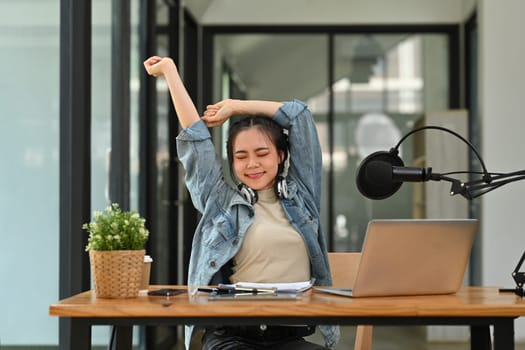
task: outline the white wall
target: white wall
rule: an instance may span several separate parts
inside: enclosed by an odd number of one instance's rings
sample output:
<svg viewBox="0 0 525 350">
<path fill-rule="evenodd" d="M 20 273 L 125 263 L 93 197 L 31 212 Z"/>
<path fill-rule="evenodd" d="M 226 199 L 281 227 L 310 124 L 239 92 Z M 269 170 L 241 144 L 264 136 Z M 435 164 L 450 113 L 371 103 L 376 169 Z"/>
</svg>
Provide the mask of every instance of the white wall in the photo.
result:
<svg viewBox="0 0 525 350">
<path fill-rule="evenodd" d="M 462 17 L 463 21 L 465 21 L 469 19 L 469 18 L 476 9 L 478 5 L 478 0 L 462 0 L 462 7 L 461 5 Z"/>
<path fill-rule="evenodd" d="M 479 0 L 478 20 L 480 33 L 479 38 L 480 46 L 479 50 L 480 66 L 479 106 L 482 124 L 482 154 L 489 171 L 500 171 L 505 172 L 525 169 L 525 144 L 523 132 L 525 113 L 525 41 L 523 37 L 525 33 L 525 2 L 521 0 Z M 514 287 L 514 282 L 511 273 L 525 249 L 525 228 L 523 224 L 525 189 L 525 181 L 508 185 L 484 196 L 482 200 L 482 252 L 483 256 L 482 277 L 484 285 L 494 285 Z M 516 337 L 522 341 L 525 337 L 525 321 L 522 317 L 516 324 Z"/>
</svg>

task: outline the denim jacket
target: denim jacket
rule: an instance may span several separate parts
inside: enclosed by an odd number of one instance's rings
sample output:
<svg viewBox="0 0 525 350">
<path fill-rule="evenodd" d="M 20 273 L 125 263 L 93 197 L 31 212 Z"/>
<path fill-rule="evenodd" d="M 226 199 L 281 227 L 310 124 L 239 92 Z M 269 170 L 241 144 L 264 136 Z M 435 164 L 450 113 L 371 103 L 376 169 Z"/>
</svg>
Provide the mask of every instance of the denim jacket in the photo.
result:
<svg viewBox="0 0 525 350">
<path fill-rule="evenodd" d="M 194 206 L 202 215 L 194 235 L 189 265 L 188 285 L 215 285 L 219 283 L 228 283 L 231 273 L 231 261 L 240 248 L 247 230 L 253 221 L 254 213 L 253 207 L 238 191 L 225 181 L 220 160 L 217 155 L 209 131 L 203 121 L 199 121 L 181 131 L 177 138 L 177 149 L 179 158 L 185 170 L 185 181 Z M 288 197 L 281 200 L 285 212 L 294 228 L 301 234 L 306 244 L 311 264 L 311 277 L 315 279 L 315 285 L 332 285 L 325 241 L 320 222 L 322 156 L 316 128 L 312 115 L 306 105 L 300 101 L 294 100 L 283 105 L 273 117 L 275 121 L 288 130 L 290 163 L 286 180 L 288 185 Z M 322 326 L 321 329 L 328 347 L 334 347 L 339 337 L 339 328 Z M 186 346 L 188 349 L 192 331 L 191 326 L 186 328 Z"/>
</svg>

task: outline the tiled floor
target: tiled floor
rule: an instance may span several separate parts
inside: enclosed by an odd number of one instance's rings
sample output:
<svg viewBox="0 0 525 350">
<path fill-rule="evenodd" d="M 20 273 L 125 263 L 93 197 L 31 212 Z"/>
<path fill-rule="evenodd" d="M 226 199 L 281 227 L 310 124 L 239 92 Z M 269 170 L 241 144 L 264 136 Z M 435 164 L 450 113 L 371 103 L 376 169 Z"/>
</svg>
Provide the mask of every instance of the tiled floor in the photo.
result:
<svg viewBox="0 0 525 350">
<path fill-rule="evenodd" d="M 373 330 L 373 350 L 470 350 L 470 345 L 468 341 L 458 342 L 426 342 L 426 327 L 411 327 L 405 326 L 401 327 L 393 326 L 375 326 Z M 341 328 L 341 340 L 337 346 L 337 350 L 353 350 L 355 331 L 355 327 L 345 326 Z M 57 346 L 2 346 L 0 343 L 0 350 L 58 350 Z M 309 338 L 309 340 L 322 344 L 322 339 L 321 334 L 317 333 Z M 525 343 L 517 343 L 514 350 L 525 350 Z M 173 350 L 184 350 L 182 342 L 170 348 Z M 96 346 L 94 350 L 104 350 L 108 347 L 100 347 Z M 140 349 L 139 346 L 134 349 Z"/>
<path fill-rule="evenodd" d="M 439 341 L 428 342 L 426 336 L 427 328 L 414 326 L 374 326 L 373 331 L 372 350 L 470 350 L 470 343 L 468 340 L 451 342 Z M 336 350 L 353 350 L 355 338 L 355 327 L 351 326 L 345 326 L 341 328 L 341 338 Z M 307 339 L 319 344 L 323 344 L 322 337 L 318 331 L 317 333 Z M 525 343 L 520 343 L 515 345 L 515 350 L 525 350 Z M 464 333 L 468 339 L 468 328 L 464 326 Z M 176 347 L 172 350 L 183 350 L 182 344 Z M 458 330 L 452 326 L 452 331 Z M 197 346 L 191 349 L 197 349 L 200 347 Z"/>
<path fill-rule="evenodd" d="M 452 342 L 428 342 L 426 339 L 426 327 L 414 327 L 376 326 L 373 330 L 373 350 L 470 350 L 470 344 L 468 341 Z M 355 331 L 355 327 L 346 326 L 341 328 L 341 340 L 336 348 L 339 350 L 353 350 Z M 317 333 L 309 338 L 318 343 L 322 343 L 320 334 Z M 525 343 L 516 344 L 515 350 L 525 350 Z"/>
</svg>

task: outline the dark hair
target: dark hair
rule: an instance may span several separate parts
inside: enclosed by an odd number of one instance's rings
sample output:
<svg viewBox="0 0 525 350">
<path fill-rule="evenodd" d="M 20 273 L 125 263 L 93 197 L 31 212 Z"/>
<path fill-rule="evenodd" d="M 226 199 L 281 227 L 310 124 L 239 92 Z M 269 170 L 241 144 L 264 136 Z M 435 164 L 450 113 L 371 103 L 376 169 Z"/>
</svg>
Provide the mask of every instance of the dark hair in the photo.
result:
<svg viewBox="0 0 525 350">
<path fill-rule="evenodd" d="M 228 161 L 232 178 L 235 179 L 235 174 L 233 170 L 233 144 L 237 135 L 242 131 L 252 128 L 256 128 L 268 137 L 275 146 L 278 153 L 282 152 L 284 156 L 278 167 L 278 176 L 283 172 L 285 162 L 288 157 L 288 138 L 283 127 L 269 117 L 249 116 L 251 117 L 242 117 L 237 121 L 231 124 L 228 131 L 227 150 Z"/>
</svg>

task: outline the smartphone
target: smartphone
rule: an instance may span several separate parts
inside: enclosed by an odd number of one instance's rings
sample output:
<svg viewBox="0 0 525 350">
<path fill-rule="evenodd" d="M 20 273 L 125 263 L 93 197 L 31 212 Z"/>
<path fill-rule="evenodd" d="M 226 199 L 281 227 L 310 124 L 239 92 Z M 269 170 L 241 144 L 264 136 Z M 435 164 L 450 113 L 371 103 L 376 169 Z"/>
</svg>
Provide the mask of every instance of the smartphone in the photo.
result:
<svg viewBox="0 0 525 350">
<path fill-rule="evenodd" d="M 162 289 L 152 290 L 148 291 L 148 295 L 153 296 L 172 296 L 184 293 L 187 291 L 184 289 L 183 289 L 163 288 Z"/>
</svg>

